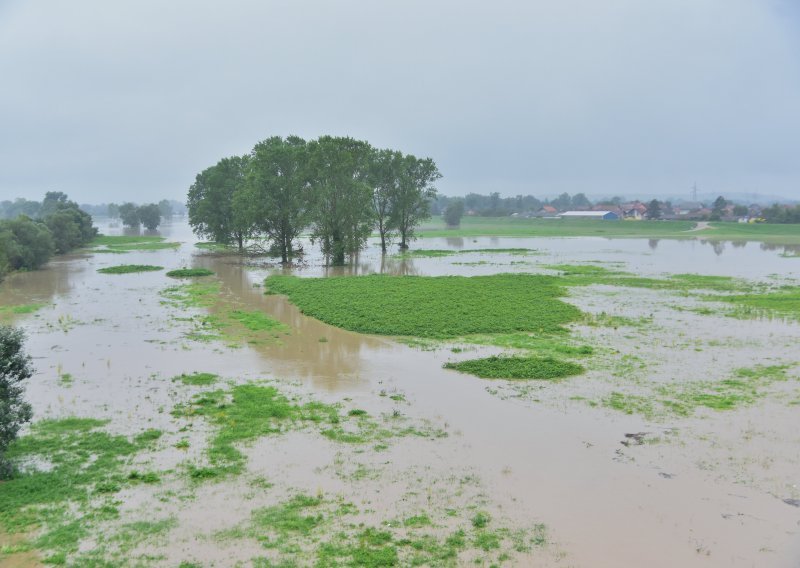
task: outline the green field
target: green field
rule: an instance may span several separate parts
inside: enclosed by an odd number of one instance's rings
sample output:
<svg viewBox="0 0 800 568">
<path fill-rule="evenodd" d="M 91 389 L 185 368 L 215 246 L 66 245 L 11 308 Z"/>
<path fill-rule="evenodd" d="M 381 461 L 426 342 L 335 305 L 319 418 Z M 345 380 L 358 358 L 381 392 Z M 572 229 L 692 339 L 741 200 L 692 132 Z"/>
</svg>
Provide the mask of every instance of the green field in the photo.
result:
<svg viewBox="0 0 800 568">
<path fill-rule="evenodd" d="M 596 236 L 611 238 L 679 238 L 683 239 L 700 238 L 716 240 L 753 240 L 781 244 L 800 244 L 800 225 L 717 223 L 711 223 L 708 229 L 692 231 L 696 224 L 692 221 L 613 221 L 574 219 L 530 219 L 506 217 L 463 217 L 459 228 L 448 229 L 441 218 L 431 218 L 421 225 L 417 232 L 419 237 L 468 237 L 491 236 L 522 237 L 563 237 Z"/>
<path fill-rule="evenodd" d="M 288 276 L 271 276 L 264 282 L 270 292 L 284 294 L 307 315 L 341 328 L 363 333 L 445 339 L 478 333 L 507 333 L 519 331 L 550 333 L 561 331 L 563 325 L 580 318 L 579 309 L 559 300 L 565 292 L 554 277 L 522 274 L 503 274 L 477 277 L 398 277 L 379 275 L 358 277 L 304 278 Z"/>
</svg>

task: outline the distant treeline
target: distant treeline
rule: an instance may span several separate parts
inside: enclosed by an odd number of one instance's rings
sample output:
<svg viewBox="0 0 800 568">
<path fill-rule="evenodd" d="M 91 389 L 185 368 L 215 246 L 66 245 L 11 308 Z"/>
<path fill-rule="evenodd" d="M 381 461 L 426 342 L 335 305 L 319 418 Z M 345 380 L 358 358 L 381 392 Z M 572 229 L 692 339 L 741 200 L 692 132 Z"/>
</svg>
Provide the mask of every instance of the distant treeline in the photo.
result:
<svg viewBox="0 0 800 568">
<path fill-rule="evenodd" d="M 593 204 L 584 193 L 573 194 L 563 193 L 553 200 L 545 199 L 541 200 L 532 195 L 518 195 L 514 197 L 501 197 L 498 192 L 484 194 L 470 193 L 463 197 L 451 197 L 439 195 L 432 204 L 431 211 L 433 215 L 443 215 L 451 204 L 456 201 L 461 201 L 465 210 L 479 216 L 506 216 L 516 213 L 521 214 L 539 211 L 543 206 L 549 205 L 560 211 L 572 209 L 583 209 L 591 207 Z M 600 202 L 617 205 L 623 201 L 621 197 L 614 198 Z"/>
<path fill-rule="evenodd" d="M 790 206 L 775 204 L 773 206 L 763 209 L 760 216 L 768 222 L 785 224 L 790 223 L 800 223 L 800 205 Z"/>
<path fill-rule="evenodd" d="M 80 209 L 76 203 L 69 200 L 66 194 L 59 192 L 48 192 L 42 202 L 24 200 L 31 214 L 21 212 L 16 218 L 0 220 L 0 278 L 12 270 L 30 270 L 39 268 L 55 254 L 63 254 L 88 243 L 96 236 L 96 230 L 92 225 L 92 217 Z"/>
<path fill-rule="evenodd" d="M 363 249 L 370 234 L 375 230 L 379 233 L 384 253 L 394 239 L 399 239 L 400 248 L 406 248 L 414 236 L 415 227 L 430 214 L 430 203 L 437 195 L 433 185 L 441 176 L 432 158 L 422 159 L 393 150 L 373 148 L 369 143 L 347 137 L 323 136 L 310 142 L 295 136 L 269 138 L 257 144 L 248 155 L 226 158 L 198 174 L 188 193 L 189 222 L 197 234 L 221 243 L 237 244 L 241 252 L 249 239 L 267 240 L 274 252 L 286 263 L 297 250 L 296 239 L 303 231 L 310 230 L 312 241 L 320 244 L 323 253 L 331 264 L 340 265 Z"/>
<path fill-rule="evenodd" d="M 23 198 L 18 198 L 13 201 L 8 200 L 0 201 L 0 219 L 13 219 L 22 214 L 32 218 L 38 218 L 40 214 L 41 202 L 28 200 Z M 79 204 L 79 209 L 94 217 L 103 217 L 120 218 L 119 209 L 121 205 L 114 203 L 102 203 L 100 204 Z M 157 204 L 162 218 L 168 218 L 175 214 L 181 215 L 186 214 L 186 205 L 178 201 L 164 199 Z"/>
</svg>

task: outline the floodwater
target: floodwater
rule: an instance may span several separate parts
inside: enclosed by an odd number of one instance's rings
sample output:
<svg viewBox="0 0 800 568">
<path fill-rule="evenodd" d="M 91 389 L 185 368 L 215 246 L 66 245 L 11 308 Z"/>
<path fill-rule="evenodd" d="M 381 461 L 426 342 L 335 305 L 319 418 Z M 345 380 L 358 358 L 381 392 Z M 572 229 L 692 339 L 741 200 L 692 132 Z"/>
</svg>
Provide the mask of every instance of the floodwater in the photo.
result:
<svg viewBox="0 0 800 568">
<path fill-rule="evenodd" d="M 442 369 L 445 361 L 499 351 L 488 347 L 457 354 L 444 347 L 426 352 L 386 338 L 353 334 L 305 317 L 282 297 L 264 295 L 260 284 L 268 273 L 285 272 L 272 261 L 199 251 L 187 224 L 176 222 L 162 229 L 161 235 L 182 243 L 176 250 L 62 256 L 40 271 L 12 275 L 0 287 L 0 305 L 42 302 L 48 305 L 33 315 L 16 316 L 15 324 L 25 328 L 37 371 L 26 389 L 37 419 L 77 415 L 111 419 L 109 430 L 129 434 L 148 428 L 164 429 L 167 441 L 179 439 L 170 409 L 196 392 L 169 379 L 182 373 L 212 372 L 238 383 L 267 378 L 326 402 L 347 401 L 374 414 L 399 410 L 407 418 L 449 432 L 433 441 L 401 440 L 379 456 L 355 456 L 318 438 L 299 433 L 262 440 L 247 449 L 248 471 L 308 492 L 330 491 L 381 512 L 410 506 L 409 495 L 422 484 L 435 494 L 434 505 L 444 507 L 459 499 L 443 489 L 454 476 L 472 476 L 480 481 L 472 497 L 486 499 L 511 525 L 547 524 L 551 545 L 519 560 L 519 565 L 600 567 L 747 566 L 800 567 L 800 509 L 783 501 L 800 498 L 800 437 L 796 428 L 800 406 L 785 402 L 798 394 L 797 367 L 784 387 L 786 396 L 769 397 L 747 408 L 656 422 L 585 403 L 627 384 L 719 378 L 736 368 L 799 362 L 799 326 L 781 321 L 744 321 L 674 309 L 694 301 L 660 292 L 602 287 L 576 288 L 568 299 L 586 312 L 652 319 L 648 328 L 574 327 L 575 336 L 597 348 L 604 363 L 569 381 L 545 385 L 486 381 Z M 328 269 L 306 242 L 307 260 L 285 271 L 304 276 L 384 273 L 431 275 L 546 271 L 545 265 L 589 262 L 647 276 L 686 273 L 735 276 L 753 280 L 800 279 L 796 248 L 747 243 L 632 239 L 436 238 L 417 241 L 414 248 L 455 250 L 527 248 L 530 254 L 464 252 L 444 257 L 382 258 L 374 245 L 349 269 Z M 226 302 L 239 308 L 263 310 L 292 329 L 280 340 L 236 346 L 190 341 L 181 309 L 162 304 L 159 292 L 176 283 L 159 272 L 124 275 L 101 275 L 96 269 L 117 264 L 155 264 L 166 268 L 205 267 L 215 271 Z M 189 500 L 166 508 L 179 520 L 167 543 L 153 548 L 171 566 L 192 558 L 225 566 L 259 555 L 259 544 L 230 546 L 196 536 L 233 526 L 269 500 L 253 494 L 240 480 L 213 485 L 202 500 Z M 147 514 L 155 501 L 145 487 L 123 492 L 124 514 Z M 187 455 L 167 449 L 150 459 L 161 467 L 174 467 Z M 345 469 L 359 459 L 377 474 L 356 481 Z M 642 432 L 663 438 L 659 444 L 630 445 L 628 434 Z M 620 364 L 629 355 L 648 361 L 645 369 L 630 369 Z M 58 379 L 64 372 L 74 376 L 71 386 Z M 402 393 L 403 401 L 390 400 L 386 393 Z M 105 234 L 119 234 L 115 227 L 100 226 Z"/>
</svg>

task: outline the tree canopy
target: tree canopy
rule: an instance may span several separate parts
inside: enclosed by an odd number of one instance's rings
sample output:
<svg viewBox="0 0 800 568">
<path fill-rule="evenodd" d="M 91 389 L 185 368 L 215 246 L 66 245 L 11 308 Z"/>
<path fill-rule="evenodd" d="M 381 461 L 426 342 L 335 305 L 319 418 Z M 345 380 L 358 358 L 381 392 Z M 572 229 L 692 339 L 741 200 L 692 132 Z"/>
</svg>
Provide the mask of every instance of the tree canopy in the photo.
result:
<svg viewBox="0 0 800 568">
<path fill-rule="evenodd" d="M 189 220 L 196 234 L 221 243 L 237 242 L 242 252 L 245 239 L 266 239 L 284 263 L 289 262 L 297 250 L 296 240 L 306 230 L 331 264 L 342 264 L 365 247 L 369 235 L 377 228 L 385 254 L 394 236 L 399 234 L 401 248 L 414 238 L 414 229 L 429 213 L 430 202 L 436 197 L 435 183 L 441 176 L 432 158 L 421 159 L 393 150 L 377 150 L 367 142 L 347 137 L 324 136 L 308 142 L 296 136 L 271 137 L 259 142 L 247 156 L 226 158 L 197 175 L 188 195 Z"/>
</svg>

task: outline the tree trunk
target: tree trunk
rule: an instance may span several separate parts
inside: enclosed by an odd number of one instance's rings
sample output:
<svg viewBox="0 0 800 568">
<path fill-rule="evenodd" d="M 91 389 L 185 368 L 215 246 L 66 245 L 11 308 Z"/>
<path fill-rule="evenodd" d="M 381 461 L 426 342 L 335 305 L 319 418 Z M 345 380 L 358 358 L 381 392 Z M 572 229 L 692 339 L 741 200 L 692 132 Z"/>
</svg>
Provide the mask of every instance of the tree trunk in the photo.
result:
<svg viewBox="0 0 800 568">
<path fill-rule="evenodd" d="M 243 237 L 241 234 L 237 234 L 237 237 L 239 254 L 243 254 Z"/>
</svg>

